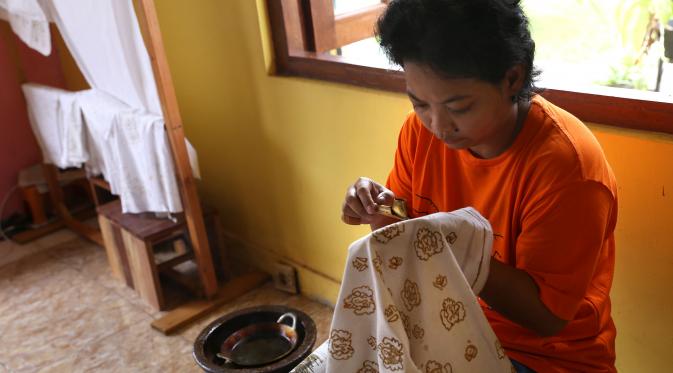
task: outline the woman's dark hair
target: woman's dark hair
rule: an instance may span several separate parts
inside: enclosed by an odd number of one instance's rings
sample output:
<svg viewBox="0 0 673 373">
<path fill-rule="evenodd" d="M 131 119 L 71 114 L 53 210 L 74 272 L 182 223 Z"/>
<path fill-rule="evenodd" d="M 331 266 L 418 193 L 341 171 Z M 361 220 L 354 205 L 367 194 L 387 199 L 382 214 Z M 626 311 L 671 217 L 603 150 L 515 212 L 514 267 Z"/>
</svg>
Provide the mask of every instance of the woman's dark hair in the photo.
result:
<svg viewBox="0 0 673 373">
<path fill-rule="evenodd" d="M 534 81 L 539 72 L 533 65 L 535 44 L 531 37 L 527 18 L 524 13 L 518 0 L 393 0 L 377 23 L 377 33 L 379 42 L 391 61 L 401 66 L 406 62 L 413 62 L 427 65 L 436 72 L 449 78 L 474 78 L 496 84 L 502 81 L 508 69 L 517 64 L 524 66 L 526 75 L 523 86 L 518 95 L 518 100 L 528 100 L 535 90 Z"/>
</svg>

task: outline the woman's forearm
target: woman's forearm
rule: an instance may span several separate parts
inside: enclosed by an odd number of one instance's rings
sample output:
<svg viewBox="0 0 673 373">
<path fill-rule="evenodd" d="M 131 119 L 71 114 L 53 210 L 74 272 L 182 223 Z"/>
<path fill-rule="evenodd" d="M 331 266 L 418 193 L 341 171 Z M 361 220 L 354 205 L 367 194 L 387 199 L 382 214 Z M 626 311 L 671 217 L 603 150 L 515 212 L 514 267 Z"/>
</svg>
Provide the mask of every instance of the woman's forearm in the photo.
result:
<svg viewBox="0 0 673 373">
<path fill-rule="evenodd" d="M 534 280 L 524 271 L 505 264 L 491 257 L 489 277 L 479 296 L 491 307 L 502 315 L 524 327 L 533 331 L 541 336 L 551 336 L 560 332 L 568 322 L 555 316 L 542 302 L 539 297 L 539 290 Z"/>
</svg>

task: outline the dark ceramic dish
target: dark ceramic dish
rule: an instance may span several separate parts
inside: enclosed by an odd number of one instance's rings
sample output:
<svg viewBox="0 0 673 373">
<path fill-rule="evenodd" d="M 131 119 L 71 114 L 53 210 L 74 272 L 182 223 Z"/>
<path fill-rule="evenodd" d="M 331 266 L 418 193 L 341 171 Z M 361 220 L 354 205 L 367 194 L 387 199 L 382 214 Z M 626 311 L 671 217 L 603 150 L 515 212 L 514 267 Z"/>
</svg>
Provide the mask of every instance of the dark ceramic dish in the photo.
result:
<svg viewBox="0 0 673 373">
<path fill-rule="evenodd" d="M 210 373 L 229 372 L 245 373 L 250 372 L 268 373 L 273 372 L 288 372 L 310 354 L 315 343 L 316 333 L 315 323 L 309 316 L 298 310 L 283 306 L 261 306 L 241 310 L 224 316 L 214 321 L 205 328 L 196 339 L 194 346 L 194 358 L 203 370 Z M 296 318 L 296 325 L 294 329 L 286 324 L 291 318 L 278 319 L 288 313 L 293 314 Z M 268 352 L 259 354 L 261 349 L 267 349 Z"/>
</svg>

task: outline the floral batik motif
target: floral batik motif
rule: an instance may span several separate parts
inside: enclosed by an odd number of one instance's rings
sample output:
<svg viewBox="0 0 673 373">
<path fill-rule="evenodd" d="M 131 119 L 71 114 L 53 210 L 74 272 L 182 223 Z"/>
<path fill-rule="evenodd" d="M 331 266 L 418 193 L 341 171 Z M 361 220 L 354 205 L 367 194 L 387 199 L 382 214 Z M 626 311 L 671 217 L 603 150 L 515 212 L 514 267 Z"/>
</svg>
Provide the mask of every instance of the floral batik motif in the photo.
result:
<svg viewBox="0 0 673 373">
<path fill-rule="evenodd" d="M 455 232 L 450 232 L 446 237 L 447 242 L 452 245 L 456 242 L 457 238 L 457 236 Z"/>
<path fill-rule="evenodd" d="M 390 370 L 394 371 L 403 370 L 404 367 L 403 362 L 403 347 L 401 342 L 395 338 L 391 337 L 384 337 L 381 343 L 379 343 L 378 350 L 380 360 L 383 362 L 384 367 Z"/>
<path fill-rule="evenodd" d="M 376 241 L 382 244 L 386 244 L 396 237 L 400 236 L 404 231 L 404 225 L 394 224 L 378 230 L 372 233 L 372 234 Z"/>
<path fill-rule="evenodd" d="M 431 360 L 426 363 L 425 368 L 425 373 L 453 373 L 453 371 L 452 367 L 450 363 L 447 363 L 443 365 L 437 361 Z"/>
<path fill-rule="evenodd" d="M 494 342 L 497 355 L 499 359 L 504 359 L 506 355 L 504 349 L 499 341 L 500 340 L 497 340 Z"/>
<path fill-rule="evenodd" d="M 468 340 L 468 345 L 466 346 L 465 353 L 465 359 L 469 362 L 476 358 L 476 357 L 478 353 L 478 348 L 473 344 L 469 341 Z"/>
<path fill-rule="evenodd" d="M 390 323 L 397 321 L 399 318 L 399 313 L 397 309 L 394 305 L 389 305 L 389 306 L 385 308 L 384 314 L 386 318 L 386 321 Z"/>
<path fill-rule="evenodd" d="M 424 329 L 419 325 L 417 323 L 413 328 L 412 333 L 415 339 L 422 339 L 425 333 Z"/>
<path fill-rule="evenodd" d="M 356 372 L 359 373 L 379 373 L 378 366 L 379 365 L 375 362 L 370 360 L 367 360 L 363 362 L 362 368 L 361 368 Z"/>
<path fill-rule="evenodd" d="M 440 232 L 438 231 L 432 231 L 424 227 L 417 230 L 416 239 L 413 243 L 417 256 L 420 260 L 427 261 L 431 257 L 442 252 L 444 248 L 444 241 Z"/>
<path fill-rule="evenodd" d="M 383 274 L 382 269 L 383 261 L 381 257 L 378 252 L 375 252 L 375 256 L 372 260 L 372 261 L 374 268 L 378 274 L 382 276 Z"/>
<path fill-rule="evenodd" d="M 403 258 L 402 258 L 398 256 L 395 256 L 390 259 L 389 258 L 389 262 L 388 266 L 389 268 L 394 270 L 401 266 L 403 262 Z"/>
<path fill-rule="evenodd" d="M 401 296 L 406 309 L 410 311 L 415 307 L 421 305 L 421 295 L 419 289 L 418 284 L 408 279 L 407 279 L 401 292 Z"/>
<path fill-rule="evenodd" d="M 364 285 L 364 286 L 357 287 L 352 290 L 351 294 L 347 296 L 344 300 L 344 309 L 352 309 L 356 315 L 368 315 L 374 313 L 376 307 L 373 296 L 374 294 L 373 290 L 368 286 Z"/>
<path fill-rule="evenodd" d="M 338 360 L 346 360 L 351 358 L 354 352 L 352 345 L 352 335 L 349 331 L 343 330 L 335 329 L 331 331 L 328 349 L 330 354 L 333 359 Z"/>
<path fill-rule="evenodd" d="M 369 336 L 367 340 L 367 342 L 372 349 L 375 350 L 377 349 L 377 345 L 376 338 L 373 336 Z"/>
<path fill-rule="evenodd" d="M 352 262 L 353 267 L 360 272 L 365 271 L 368 267 L 368 259 L 364 257 L 356 257 Z"/>
<path fill-rule="evenodd" d="M 447 277 L 442 275 L 437 275 L 433 283 L 433 286 L 440 290 L 443 290 L 446 285 L 447 285 L 448 281 Z"/>
<path fill-rule="evenodd" d="M 404 312 L 398 311 L 400 316 L 402 320 L 403 327 L 407 336 L 407 338 L 411 339 L 412 335 L 412 329 L 410 320 L 408 316 Z"/>
<path fill-rule="evenodd" d="M 456 301 L 450 298 L 445 298 L 442 304 L 442 308 L 440 312 L 440 316 L 443 326 L 449 331 L 458 323 L 464 320 L 466 315 L 465 308 L 462 302 Z"/>
</svg>

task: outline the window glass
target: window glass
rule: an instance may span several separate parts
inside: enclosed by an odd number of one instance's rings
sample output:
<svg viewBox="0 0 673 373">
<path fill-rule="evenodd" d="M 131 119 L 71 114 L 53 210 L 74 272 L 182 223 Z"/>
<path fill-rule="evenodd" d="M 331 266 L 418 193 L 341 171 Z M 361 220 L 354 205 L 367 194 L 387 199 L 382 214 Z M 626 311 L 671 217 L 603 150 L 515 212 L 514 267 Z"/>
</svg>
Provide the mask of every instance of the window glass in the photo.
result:
<svg viewBox="0 0 673 373">
<path fill-rule="evenodd" d="M 542 69 L 541 86 L 574 88 L 602 86 L 650 91 L 660 90 L 668 95 L 673 94 L 673 69 L 665 53 L 664 43 L 663 30 L 672 13 L 673 2 L 669 0 L 619 0 L 615 1 L 593 0 L 574 0 L 554 1 L 524 0 L 523 4 L 531 24 L 531 31 L 536 44 L 536 65 Z"/>
<path fill-rule="evenodd" d="M 334 13 L 338 15 L 339 14 L 354 11 L 367 6 L 375 5 L 381 2 L 380 0 L 334 0 Z"/>
<path fill-rule="evenodd" d="M 400 70 L 400 68 L 390 63 L 387 57 L 374 37 L 371 37 L 342 47 L 331 51 L 330 54 L 344 56 L 347 62 L 374 67 L 378 67 L 393 70 Z"/>
<path fill-rule="evenodd" d="M 656 96 L 665 101 L 673 100 L 673 66 L 669 57 L 673 58 L 673 19 L 673 0 L 524 0 L 522 4 L 529 18 L 533 37 L 536 42 L 536 65 L 542 70 L 539 85 L 543 87 L 573 90 L 604 90 L 609 94 L 614 91 L 606 87 L 643 91 L 660 92 Z M 370 66 L 392 68 L 373 37 L 340 48 L 330 53 L 344 56 L 348 61 Z M 356 0 L 335 0 L 335 7 L 341 11 L 351 10 L 380 1 Z"/>
</svg>

